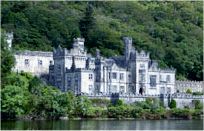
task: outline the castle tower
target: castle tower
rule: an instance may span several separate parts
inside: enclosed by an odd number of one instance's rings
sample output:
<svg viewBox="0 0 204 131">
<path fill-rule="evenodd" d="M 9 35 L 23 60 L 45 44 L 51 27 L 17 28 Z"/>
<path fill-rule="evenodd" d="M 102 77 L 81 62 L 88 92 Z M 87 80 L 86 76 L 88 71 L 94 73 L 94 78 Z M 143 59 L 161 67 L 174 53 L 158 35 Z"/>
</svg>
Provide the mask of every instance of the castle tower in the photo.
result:
<svg viewBox="0 0 204 131">
<path fill-rule="evenodd" d="M 84 51 L 84 45 L 85 39 L 83 38 L 77 38 L 75 39 L 74 37 L 74 42 L 73 46 L 74 48 L 78 48 L 82 51 Z"/>
<path fill-rule="evenodd" d="M 125 61 L 127 62 L 129 60 L 132 47 L 132 38 L 130 37 L 123 37 L 123 39 L 125 46 L 124 54 L 125 56 Z"/>
</svg>

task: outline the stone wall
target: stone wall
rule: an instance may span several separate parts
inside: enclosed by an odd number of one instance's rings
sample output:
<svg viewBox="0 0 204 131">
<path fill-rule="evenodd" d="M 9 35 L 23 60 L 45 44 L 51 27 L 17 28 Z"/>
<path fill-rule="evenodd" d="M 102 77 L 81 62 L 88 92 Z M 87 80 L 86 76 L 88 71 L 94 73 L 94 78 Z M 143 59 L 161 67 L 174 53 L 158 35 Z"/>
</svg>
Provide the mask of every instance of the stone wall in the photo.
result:
<svg viewBox="0 0 204 131">
<path fill-rule="evenodd" d="M 22 71 L 31 73 L 35 75 L 39 75 L 48 74 L 49 72 L 49 66 L 53 61 L 53 53 L 51 52 L 33 51 L 24 51 L 22 52 L 16 52 L 14 56 L 16 61 L 15 66 L 13 70 L 17 72 L 21 72 Z"/>
<path fill-rule="evenodd" d="M 136 101 L 145 101 L 147 97 L 148 98 L 157 98 L 164 102 L 164 106 L 167 107 L 168 107 L 168 102 L 173 99 L 175 100 L 177 104 L 177 108 L 181 108 L 188 107 L 192 108 L 194 107 L 193 102 L 193 100 L 198 100 L 202 102 L 203 104 L 204 102 L 204 98 L 203 94 L 202 96 L 194 96 L 190 94 L 181 94 L 177 93 L 175 94 L 170 95 L 168 94 L 164 94 L 163 96 L 159 95 L 142 95 L 138 94 L 134 95 L 120 95 L 119 98 L 120 99 L 124 101 L 126 103 L 132 103 Z M 111 100 L 111 95 L 86 95 L 91 99 L 97 98 L 100 99 L 106 99 Z"/>
<path fill-rule="evenodd" d="M 191 92 L 203 92 L 204 90 L 204 82 L 202 81 L 176 81 L 175 84 L 175 90 L 178 92 L 182 93 L 182 92 L 186 93 L 187 90 L 190 89 L 193 91 Z"/>
</svg>

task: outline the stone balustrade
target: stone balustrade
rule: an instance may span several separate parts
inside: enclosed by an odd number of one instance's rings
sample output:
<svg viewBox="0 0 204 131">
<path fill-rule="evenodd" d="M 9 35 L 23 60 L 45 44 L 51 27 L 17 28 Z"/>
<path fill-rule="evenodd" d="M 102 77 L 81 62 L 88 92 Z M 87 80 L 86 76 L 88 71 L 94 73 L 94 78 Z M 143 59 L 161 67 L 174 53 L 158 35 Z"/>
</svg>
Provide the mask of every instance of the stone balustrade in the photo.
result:
<svg viewBox="0 0 204 131">
<path fill-rule="evenodd" d="M 181 99 L 204 99 L 204 95 L 198 96 L 193 95 L 189 94 L 180 93 L 176 93 L 174 94 L 170 94 L 170 96 L 173 100 L 174 98 Z M 126 95 L 128 94 L 123 94 L 118 96 L 121 98 L 150 98 L 148 97 L 155 98 L 160 98 L 161 96 L 160 94 L 156 94 L 152 95 L 146 94 L 140 95 L 142 94 L 132 94 Z M 103 98 L 107 97 L 111 97 L 111 94 L 82 94 L 88 97 L 99 97 Z M 164 94 L 162 95 L 164 98 L 168 98 L 169 96 L 169 94 Z"/>
</svg>

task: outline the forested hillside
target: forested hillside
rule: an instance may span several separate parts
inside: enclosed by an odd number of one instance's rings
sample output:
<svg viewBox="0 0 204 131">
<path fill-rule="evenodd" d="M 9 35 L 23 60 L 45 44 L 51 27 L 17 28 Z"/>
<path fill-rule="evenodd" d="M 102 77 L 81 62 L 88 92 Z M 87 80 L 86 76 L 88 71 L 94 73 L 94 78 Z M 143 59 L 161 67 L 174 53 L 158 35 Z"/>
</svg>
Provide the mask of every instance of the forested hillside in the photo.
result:
<svg viewBox="0 0 204 131">
<path fill-rule="evenodd" d="M 50 51 L 59 44 L 64 47 L 70 48 L 72 43 L 73 38 L 83 36 L 86 40 L 85 45 L 89 52 L 94 53 L 96 48 L 99 48 L 104 56 L 122 55 L 124 46 L 122 40 L 122 36 L 129 36 L 133 38 L 133 43 L 137 50 L 145 50 L 151 52 L 151 58 L 158 60 L 161 67 L 172 66 L 177 69 L 177 79 L 203 80 L 203 74 L 202 70 L 203 60 L 203 2 L 117 2 L 47 2 L 5 2 L 5 1 L 1 3 L 1 23 L 2 29 L 8 32 L 12 31 L 14 34 L 13 49 L 18 50 L 41 50 Z"/>
</svg>

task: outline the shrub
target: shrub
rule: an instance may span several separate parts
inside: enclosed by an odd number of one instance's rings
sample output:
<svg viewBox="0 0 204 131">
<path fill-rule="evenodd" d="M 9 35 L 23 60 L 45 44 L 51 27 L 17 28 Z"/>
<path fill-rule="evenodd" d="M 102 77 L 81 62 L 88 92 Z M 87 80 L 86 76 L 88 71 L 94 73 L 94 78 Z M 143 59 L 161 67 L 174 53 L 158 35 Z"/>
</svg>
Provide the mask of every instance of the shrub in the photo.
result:
<svg viewBox="0 0 204 131">
<path fill-rule="evenodd" d="M 181 118 L 190 119 L 192 118 L 192 114 L 193 112 L 189 109 L 181 109 L 175 108 L 171 110 L 172 116 L 175 117 Z"/>
<path fill-rule="evenodd" d="M 140 118 L 141 116 L 142 111 L 143 113 L 143 109 L 140 107 L 134 107 L 131 113 L 132 115 L 132 117 L 136 118 Z"/>
<path fill-rule="evenodd" d="M 130 108 L 132 107 L 125 105 L 121 105 L 123 106 L 114 106 L 108 107 L 108 117 L 111 118 L 119 118 L 117 119 L 124 118 L 131 118 L 132 116 L 132 109 L 134 108 Z"/>
<path fill-rule="evenodd" d="M 1 113 L 3 113 L 3 117 L 4 116 L 8 118 L 14 118 L 18 116 L 23 115 L 26 111 L 26 106 L 28 105 L 29 95 L 28 97 L 28 92 L 26 90 L 22 90 L 22 88 L 18 86 L 10 85 L 6 85 L 1 91 Z"/>
<path fill-rule="evenodd" d="M 204 93 L 202 92 L 193 92 L 192 95 L 204 95 Z"/>
<path fill-rule="evenodd" d="M 200 119 L 200 116 L 203 115 L 203 111 L 199 109 L 195 109 L 192 113 L 193 120 L 194 119 Z"/>
<path fill-rule="evenodd" d="M 142 102 L 135 102 L 134 105 L 142 108 L 143 109 L 150 109 L 152 107 L 144 101 L 140 101 Z"/>
<path fill-rule="evenodd" d="M 100 99 L 94 98 L 96 99 L 90 99 L 93 105 L 94 106 L 98 106 L 102 107 L 106 106 L 106 107 L 111 103 L 110 100 L 106 99 Z"/>
<path fill-rule="evenodd" d="M 176 108 L 176 101 L 172 99 L 169 105 L 170 108 L 173 109 L 171 108 Z"/>
<path fill-rule="evenodd" d="M 191 94 L 192 94 L 192 90 L 191 89 L 187 89 L 186 92 L 186 93 Z"/>
<path fill-rule="evenodd" d="M 117 100 L 115 105 L 118 106 L 119 106 L 123 105 L 123 101 L 119 99 L 120 100 Z"/>
<path fill-rule="evenodd" d="M 87 116 L 89 118 L 103 118 L 107 116 L 107 110 L 103 108 L 99 107 L 90 107 L 88 111 Z"/>
<path fill-rule="evenodd" d="M 203 104 L 198 100 L 193 100 L 193 102 L 196 110 L 197 109 L 203 109 Z"/>
</svg>

